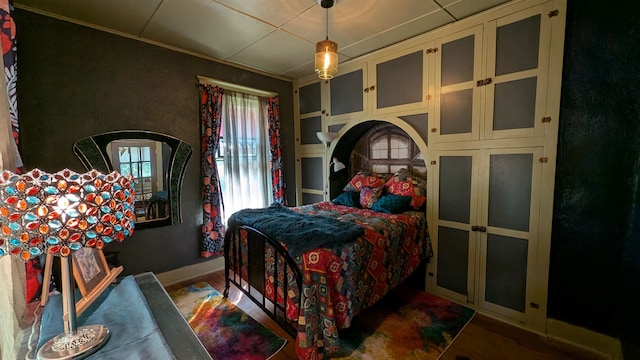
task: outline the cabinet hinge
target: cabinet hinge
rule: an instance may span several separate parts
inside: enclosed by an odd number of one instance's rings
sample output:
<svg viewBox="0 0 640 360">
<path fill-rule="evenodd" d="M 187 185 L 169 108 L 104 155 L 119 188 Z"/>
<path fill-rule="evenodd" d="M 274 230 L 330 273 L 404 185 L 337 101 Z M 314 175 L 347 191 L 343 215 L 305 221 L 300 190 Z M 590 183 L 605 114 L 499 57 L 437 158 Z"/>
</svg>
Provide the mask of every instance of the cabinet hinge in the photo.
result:
<svg viewBox="0 0 640 360">
<path fill-rule="evenodd" d="M 487 78 L 485 79 L 477 80 L 476 86 L 478 87 L 491 84 L 492 82 L 492 78 Z"/>
<path fill-rule="evenodd" d="M 539 304 L 532 302 L 529 305 L 530 307 L 535 309 L 539 309 Z"/>
<path fill-rule="evenodd" d="M 481 226 L 473 225 L 471 228 L 472 231 L 486 232 L 487 230 L 485 226 Z"/>
<path fill-rule="evenodd" d="M 551 11 L 548 13 L 548 16 L 549 18 L 554 17 L 559 15 L 559 11 L 560 10 L 556 9 Z"/>
<path fill-rule="evenodd" d="M 541 163 L 548 163 L 548 157 L 543 157 L 545 156 L 541 157 L 540 156 L 539 161 Z"/>
<path fill-rule="evenodd" d="M 426 51 L 427 54 L 435 53 L 438 52 L 438 48 L 428 48 Z"/>
<path fill-rule="evenodd" d="M 541 120 L 542 123 L 550 123 L 551 121 L 551 117 L 547 116 L 545 118 L 544 116 Z"/>
</svg>

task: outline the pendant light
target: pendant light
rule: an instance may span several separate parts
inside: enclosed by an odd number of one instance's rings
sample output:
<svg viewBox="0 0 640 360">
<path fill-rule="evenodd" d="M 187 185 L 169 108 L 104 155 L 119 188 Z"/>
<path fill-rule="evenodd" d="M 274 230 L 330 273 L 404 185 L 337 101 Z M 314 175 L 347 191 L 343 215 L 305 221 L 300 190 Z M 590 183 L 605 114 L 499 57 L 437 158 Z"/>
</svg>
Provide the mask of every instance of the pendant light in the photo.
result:
<svg viewBox="0 0 640 360">
<path fill-rule="evenodd" d="M 315 62 L 315 70 L 320 79 L 324 79 L 324 80 L 333 78 L 338 69 L 338 44 L 335 42 L 328 39 L 328 9 L 334 5 L 336 1 L 334 0 L 318 0 L 318 2 L 322 7 L 326 9 L 326 39 L 317 43 L 316 45 Z"/>
</svg>

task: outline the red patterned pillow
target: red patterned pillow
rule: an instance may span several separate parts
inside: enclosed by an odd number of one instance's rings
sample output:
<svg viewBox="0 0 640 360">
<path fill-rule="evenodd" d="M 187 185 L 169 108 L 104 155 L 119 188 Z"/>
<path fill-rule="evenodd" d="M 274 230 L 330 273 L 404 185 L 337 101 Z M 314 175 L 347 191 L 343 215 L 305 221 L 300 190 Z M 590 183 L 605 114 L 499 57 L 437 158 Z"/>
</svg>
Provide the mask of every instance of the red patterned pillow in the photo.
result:
<svg viewBox="0 0 640 360">
<path fill-rule="evenodd" d="M 385 179 L 380 175 L 365 171 L 361 171 L 354 175 L 348 184 L 344 187 L 343 191 L 360 191 L 364 187 L 376 188 L 385 185 Z"/>
<path fill-rule="evenodd" d="M 409 205 L 415 209 L 418 209 L 423 206 L 426 201 L 426 182 L 422 179 L 414 177 L 407 169 L 400 169 L 397 173 L 393 175 L 386 184 L 387 193 L 402 196 L 411 196 L 412 199 Z"/>
<path fill-rule="evenodd" d="M 359 201 L 362 208 L 370 209 L 374 204 L 381 197 L 384 187 L 382 186 L 375 188 L 368 187 L 364 186 L 360 191 Z"/>
</svg>

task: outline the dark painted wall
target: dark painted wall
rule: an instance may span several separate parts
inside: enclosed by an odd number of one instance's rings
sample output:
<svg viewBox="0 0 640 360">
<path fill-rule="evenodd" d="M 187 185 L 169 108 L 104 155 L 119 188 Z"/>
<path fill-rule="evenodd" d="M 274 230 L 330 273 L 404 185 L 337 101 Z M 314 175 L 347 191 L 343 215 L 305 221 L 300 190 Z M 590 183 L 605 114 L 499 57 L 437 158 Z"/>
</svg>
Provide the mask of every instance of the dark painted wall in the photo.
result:
<svg viewBox="0 0 640 360">
<path fill-rule="evenodd" d="M 47 171 L 59 171 L 62 167 L 84 172 L 84 168 L 71 150 L 75 141 L 93 134 L 114 130 L 139 129 L 160 132 L 179 138 L 192 146 L 194 152 L 187 166 L 182 189 L 182 207 L 183 223 L 178 225 L 137 231 L 121 244 L 110 245 L 105 250 L 120 251 L 119 258 L 127 274 L 145 271 L 162 272 L 203 261 L 199 256 L 200 225 L 203 221 L 200 200 L 200 156 L 199 95 L 196 76 L 201 75 L 250 87 L 279 93 L 281 114 L 283 147 L 294 150 L 292 90 L 291 82 L 277 79 L 77 25 L 18 9 L 15 13 L 18 35 L 19 80 L 18 87 L 20 129 L 20 149 L 27 169 L 37 167 Z M 294 151 L 285 151 L 286 182 L 290 185 L 287 190 L 288 199 L 295 199 Z"/>
<path fill-rule="evenodd" d="M 597 0 L 569 0 L 568 7 L 561 105 L 560 124 L 552 237 L 548 316 L 623 339 L 627 352 L 631 343 L 640 343 L 640 331 L 637 304 L 640 297 L 640 6 L 638 2 L 604 2 Z"/>
</svg>

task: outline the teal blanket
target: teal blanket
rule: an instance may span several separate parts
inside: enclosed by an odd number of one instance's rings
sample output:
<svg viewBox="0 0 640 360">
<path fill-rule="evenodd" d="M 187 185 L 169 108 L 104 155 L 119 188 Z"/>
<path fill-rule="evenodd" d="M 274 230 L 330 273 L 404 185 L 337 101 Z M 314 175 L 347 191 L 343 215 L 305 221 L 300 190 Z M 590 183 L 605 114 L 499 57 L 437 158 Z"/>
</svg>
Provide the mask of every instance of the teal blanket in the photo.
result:
<svg viewBox="0 0 640 360">
<path fill-rule="evenodd" d="M 229 228 L 239 225 L 244 225 L 252 227 L 275 240 L 285 244 L 290 254 L 295 257 L 301 255 L 307 251 L 322 247 L 332 248 L 353 240 L 365 232 L 362 227 L 352 222 L 347 222 L 326 216 L 305 214 L 294 211 L 275 202 L 269 208 L 255 209 L 243 209 L 231 215 L 228 221 Z"/>
<path fill-rule="evenodd" d="M 161 359 L 176 359 L 169 348 L 149 308 L 146 300 L 132 276 L 127 276 L 115 285 L 110 285 L 83 314 L 78 317 L 76 323 L 79 327 L 83 325 L 100 324 L 108 327 L 111 335 L 107 343 L 95 353 L 89 355 L 86 359 L 114 360 Z M 64 332 L 62 317 L 62 306 L 61 295 L 49 296 L 42 317 L 41 328 L 38 349 L 53 337 Z"/>
</svg>

